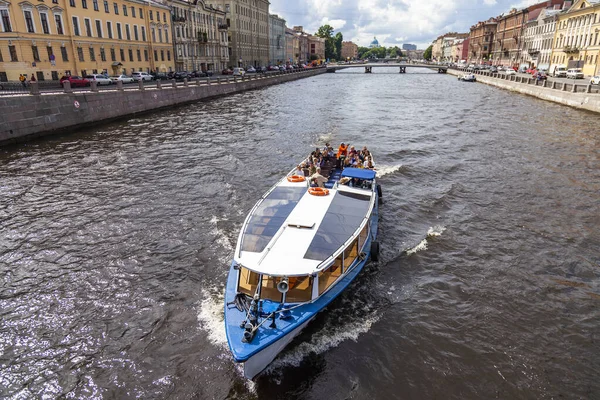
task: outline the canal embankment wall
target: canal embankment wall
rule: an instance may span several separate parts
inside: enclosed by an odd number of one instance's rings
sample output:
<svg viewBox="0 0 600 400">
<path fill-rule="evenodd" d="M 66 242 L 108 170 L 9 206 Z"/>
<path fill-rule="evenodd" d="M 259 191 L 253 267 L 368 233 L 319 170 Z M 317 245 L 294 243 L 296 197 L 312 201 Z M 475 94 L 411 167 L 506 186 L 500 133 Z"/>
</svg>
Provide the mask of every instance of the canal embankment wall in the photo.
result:
<svg viewBox="0 0 600 400">
<path fill-rule="evenodd" d="M 38 137 L 74 130 L 137 114 L 197 101 L 261 88 L 321 74 L 326 72 L 325 68 L 272 74 L 254 74 L 250 76 L 222 79 L 208 79 L 179 83 L 168 81 L 158 81 L 152 85 L 139 84 L 126 89 L 120 83 L 116 89 L 106 90 L 98 90 L 94 88 L 84 91 L 58 90 L 52 93 L 29 94 L 0 97 L 0 145 L 25 141 Z"/>
<path fill-rule="evenodd" d="M 477 82 L 483 83 L 503 89 L 539 98 L 579 109 L 600 113 L 600 95 L 595 88 L 588 84 L 568 83 L 549 81 L 537 81 L 533 78 L 514 75 L 509 75 L 492 73 L 485 71 L 480 71 L 475 73 Z M 448 69 L 447 73 L 457 76 L 461 76 L 469 73 L 461 70 Z"/>
</svg>

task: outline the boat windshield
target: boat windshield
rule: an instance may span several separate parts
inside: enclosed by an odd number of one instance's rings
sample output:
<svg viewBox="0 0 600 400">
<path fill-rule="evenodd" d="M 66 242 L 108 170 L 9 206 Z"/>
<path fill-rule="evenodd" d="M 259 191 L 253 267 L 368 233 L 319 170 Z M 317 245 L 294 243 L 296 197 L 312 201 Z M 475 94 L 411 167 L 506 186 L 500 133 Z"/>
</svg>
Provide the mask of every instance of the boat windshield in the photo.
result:
<svg viewBox="0 0 600 400">
<path fill-rule="evenodd" d="M 277 302 L 283 302 L 283 293 L 279 291 L 278 284 L 282 281 L 283 277 L 277 277 L 259 274 L 249 270 L 245 267 L 241 267 L 239 272 L 238 289 L 238 293 L 243 293 L 251 297 L 255 295 L 258 287 L 260 287 L 260 298 L 266 300 L 271 300 Z M 306 276 L 288 277 L 288 291 L 286 292 L 285 303 L 293 303 L 306 302 L 312 300 L 313 283 L 314 279 L 308 275 Z"/>
</svg>

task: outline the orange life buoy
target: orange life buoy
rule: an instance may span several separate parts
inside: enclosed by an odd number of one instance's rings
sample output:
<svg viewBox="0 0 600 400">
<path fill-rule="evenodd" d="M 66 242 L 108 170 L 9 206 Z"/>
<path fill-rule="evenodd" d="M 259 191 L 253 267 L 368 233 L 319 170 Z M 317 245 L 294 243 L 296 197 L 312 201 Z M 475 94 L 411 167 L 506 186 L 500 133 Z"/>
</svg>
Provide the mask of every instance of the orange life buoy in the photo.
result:
<svg viewBox="0 0 600 400">
<path fill-rule="evenodd" d="M 312 187 L 308 189 L 308 193 L 315 196 L 326 196 L 329 194 L 329 190 L 325 188 L 317 187 Z"/>
<path fill-rule="evenodd" d="M 287 177 L 287 180 L 290 182 L 303 182 L 306 180 L 304 176 L 294 175 L 292 176 Z"/>
</svg>

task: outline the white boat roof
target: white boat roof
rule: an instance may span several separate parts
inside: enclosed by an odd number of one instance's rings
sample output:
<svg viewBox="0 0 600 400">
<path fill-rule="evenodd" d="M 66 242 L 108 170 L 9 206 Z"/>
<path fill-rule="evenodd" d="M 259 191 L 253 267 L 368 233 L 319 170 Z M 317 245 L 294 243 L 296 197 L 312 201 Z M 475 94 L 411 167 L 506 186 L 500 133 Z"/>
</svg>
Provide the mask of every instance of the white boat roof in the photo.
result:
<svg viewBox="0 0 600 400">
<path fill-rule="evenodd" d="M 291 183 L 285 178 L 272 187 L 255 206 L 249 214 L 239 235 L 234 258 L 236 263 L 256 272 L 274 276 L 296 276 L 313 274 L 329 264 L 358 234 L 366 224 L 374 204 L 375 194 L 373 190 L 356 188 L 340 185 L 330 189 L 328 196 L 315 196 L 308 193 L 307 182 Z"/>
</svg>

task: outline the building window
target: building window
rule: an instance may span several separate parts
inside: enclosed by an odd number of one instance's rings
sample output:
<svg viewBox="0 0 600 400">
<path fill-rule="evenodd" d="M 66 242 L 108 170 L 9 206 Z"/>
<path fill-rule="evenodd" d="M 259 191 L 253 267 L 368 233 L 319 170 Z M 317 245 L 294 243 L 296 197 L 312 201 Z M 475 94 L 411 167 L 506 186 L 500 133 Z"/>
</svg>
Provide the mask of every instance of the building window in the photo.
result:
<svg viewBox="0 0 600 400">
<path fill-rule="evenodd" d="M 165 29 L 165 42 L 167 43 L 169 42 L 168 35 L 168 31 L 169 30 Z"/>
<path fill-rule="evenodd" d="M 128 52 L 130 62 L 133 62 L 134 61 L 133 56 L 133 50 L 131 49 L 129 49 Z"/>
<path fill-rule="evenodd" d="M 47 14 L 45 13 L 40 13 L 40 17 L 42 28 L 44 34 L 50 34 L 49 24 L 48 23 Z"/>
<path fill-rule="evenodd" d="M 112 29 L 112 23 L 109 21 L 107 21 L 107 28 L 108 38 L 112 39 L 113 38 Z"/>
<path fill-rule="evenodd" d="M 166 23 L 167 22 L 166 17 L 166 13 L 163 13 L 163 22 Z"/>
<path fill-rule="evenodd" d="M 156 42 L 156 38 L 155 29 L 153 26 L 151 29 L 152 38 L 152 42 Z"/>
<path fill-rule="evenodd" d="M 153 13 L 150 9 L 149 14 L 149 18 L 152 22 L 153 18 Z"/>
<path fill-rule="evenodd" d="M 84 55 L 82 47 L 77 47 L 78 58 L 80 62 L 86 61 L 84 59 Z"/>
<path fill-rule="evenodd" d="M 164 54 L 164 50 L 161 50 L 161 61 L 164 61 L 165 59 Z"/>
<path fill-rule="evenodd" d="M 157 50 L 154 50 L 154 58 L 157 63 L 158 60 L 158 54 Z"/>
<path fill-rule="evenodd" d="M 146 48 L 144 51 L 144 57 L 145 61 L 149 61 L 148 52 L 148 51 Z"/>
<path fill-rule="evenodd" d="M 102 48 L 101 47 L 100 52 L 101 61 L 106 61 L 106 56 L 104 48 Z"/>
<path fill-rule="evenodd" d="M 156 11 L 156 20 L 159 21 L 160 21 L 160 15 L 159 11 Z"/>
<path fill-rule="evenodd" d="M 76 7 L 75 0 L 70 0 L 70 6 L 72 7 Z"/>
<path fill-rule="evenodd" d="M 8 10 L 0 10 L 0 13 L 2 18 L 2 22 L 3 32 L 12 32 Z"/>
<path fill-rule="evenodd" d="M 61 53 L 62 59 L 64 62 L 68 62 L 68 55 L 66 47 L 61 47 Z"/>
<path fill-rule="evenodd" d="M 131 14 L 134 19 L 136 16 L 136 10 L 134 6 L 131 6 Z"/>
<path fill-rule="evenodd" d="M 142 41 L 146 42 L 144 41 L 146 41 L 146 36 L 145 27 L 143 26 L 141 27 L 141 31 Z"/>
<path fill-rule="evenodd" d="M 74 35 L 76 36 L 80 36 L 80 32 L 78 20 L 78 17 L 73 16 L 72 18 L 73 24 Z"/>
<path fill-rule="evenodd" d="M 125 61 L 125 56 L 124 49 L 120 49 L 120 55 L 121 61 L 125 62 L 123 61 Z"/>
<path fill-rule="evenodd" d="M 134 38 L 137 42 L 139 40 L 138 31 L 138 26 L 136 25 L 133 26 L 134 34 Z"/>
<path fill-rule="evenodd" d="M 139 8 L 139 11 L 140 19 L 144 19 L 143 15 L 143 11 L 142 8 Z"/>
<path fill-rule="evenodd" d="M 93 36 L 92 34 L 91 23 L 90 19 L 86 18 L 85 17 L 84 21 L 86 32 L 86 33 L 88 37 L 92 37 Z"/>
<path fill-rule="evenodd" d="M 31 46 L 32 50 L 33 59 L 38 62 L 40 61 L 39 52 L 37 46 Z"/>
<path fill-rule="evenodd" d="M 162 30 L 159 26 L 158 31 L 159 42 L 163 43 L 161 42 L 163 42 L 162 37 Z"/>
<path fill-rule="evenodd" d="M 126 39 L 129 41 L 131 41 L 131 37 L 129 24 L 127 24 L 125 25 Z"/>
<path fill-rule="evenodd" d="M 170 61 L 171 59 L 170 50 L 167 50 L 167 60 Z"/>
<path fill-rule="evenodd" d="M 24 15 L 27 28 L 27 31 L 30 33 L 35 33 L 34 25 L 33 22 L 32 15 L 30 11 L 24 11 Z"/>
<path fill-rule="evenodd" d="M 87 9 L 87 0 L 82 0 L 82 8 Z"/>
<path fill-rule="evenodd" d="M 94 48 L 92 47 L 90 47 L 89 50 L 90 60 L 92 61 L 96 61 L 95 52 Z"/>
<path fill-rule="evenodd" d="M 99 11 L 99 9 L 98 0 L 93 0 L 93 5 L 94 11 Z"/>
<path fill-rule="evenodd" d="M 47 46 L 47 53 L 49 61 L 51 59 L 52 59 L 53 54 L 53 50 L 51 46 Z"/>
<path fill-rule="evenodd" d="M 16 49 L 17 48 L 13 45 L 10 45 L 8 46 L 9 50 L 10 58 L 12 62 L 17 62 L 18 60 Z"/>
<path fill-rule="evenodd" d="M 119 8 L 117 3 L 113 3 L 114 7 L 114 11 L 115 15 L 119 15 Z"/>
<path fill-rule="evenodd" d="M 139 49 L 137 49 L 137 56 L 138 62 L 141 62 L 141 50 Z"/>
<path fill-rule="evenodd" d="M 110 51 L 111 61 L 115 62 L 116 60 L 116 56 L 114 48 L 111 48 Z"/>
<path fill-rule="evenodd" d="M 107 0 L 104 0 L 104 7 L 105 13 L 109 13 L 109 4 Z"/>
<path fill-rule="evenodd" d="M 117 36 L 119 40 L 122 40 L 122 36 L 121 23 L 118 23 L 117 21 L 116 25 L 117 31 Z"/>
<path fill-rule="evenodd" d="M 125 5 L 123 5 L 123 14 L 124 16 L 128 16 L 127 10 L 127 6 Z"/>
<path fill-rule="evenodd" d="M 100 38 L 104 37 L 103 36 L 102 31 L 102 25 L 100 20 L 97 20 L 95 21 L 96 23 L 97 37 Z"/>
</svg>

